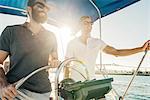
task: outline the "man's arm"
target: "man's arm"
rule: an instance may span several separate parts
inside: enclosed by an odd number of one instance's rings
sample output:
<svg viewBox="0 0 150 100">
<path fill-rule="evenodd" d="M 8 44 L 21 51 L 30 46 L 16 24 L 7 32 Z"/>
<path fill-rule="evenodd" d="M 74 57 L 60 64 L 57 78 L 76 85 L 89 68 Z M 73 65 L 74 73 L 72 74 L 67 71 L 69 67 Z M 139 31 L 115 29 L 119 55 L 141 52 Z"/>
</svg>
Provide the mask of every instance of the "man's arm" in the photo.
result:
<svg viewBox="0 0 150 100">
<path fill-rule="evenodd" d="M 52 52 L 49 56 L 49 64 L 53 67 L 58 67 L 60 63 L 60 61 L 58 59 L 58 53 L 56 52 Z"/>
<path fill-rule="evenodd" d="M 2 67 L 1 65 L 0 67 L 0 87 L 8 85 L 7 84 L 6 77 L 5 76 L 5 72 L 3 68 Z M 3 65 L 4 60 L 7 58 L 8 54 L 7 52 L 0 50 L 0 64 Z"/>
<path fill-rule="evenodd" d="M 64 77 L 65 79 L 70 78 L 70 73 L 71 75 L 70 68 L 70 64 L 67 64 L 64 69 L 63 72 L 64 70 Z M 68 57 L 65 57 L 65 59 L 68 59 Z"/>
<path fill-rule="evenodd" d="M 106 46 L 103 50 L 105 53 L 110 54 L 116 56 L 127 56 L 141 52 L 145 51 L 146 50 L 150 50 L 150 44 L 149 46 L 150 42 L 150 41 L 148 41 L 141 47 L 139 47 L 131 49 L 116 49 L 110 46 Z"/>
<path fill-rule="evenodd" d="M 70 59 L 68 58 L 74 57 L 74 50 L 76 50 L 73 42 L 71 41 L 70 41 L 67 46 L 66 55 L 65 54 L 65 59 Z M 71 70 L 70 65 L 70 63 L 69 63 L 65 66 L 64 71 L 64 78 L 70 78 L 72 68 Z"/>
<path fill-rule="evenodd" d="M 0 69 L 0 89 L 1 99 L 4 100 L 12 100 L 15 96 L 16 98 L 17 92 L 14 86 L 13 85 L 9 85 L 7 81 L 5 76 L 5 72 L 3 68 L 1 66 Z M 7 52 L 0 50 L 0 64 L 2 65 L 4 61 L 8 56 L 8 52 Z"/>
</svg>

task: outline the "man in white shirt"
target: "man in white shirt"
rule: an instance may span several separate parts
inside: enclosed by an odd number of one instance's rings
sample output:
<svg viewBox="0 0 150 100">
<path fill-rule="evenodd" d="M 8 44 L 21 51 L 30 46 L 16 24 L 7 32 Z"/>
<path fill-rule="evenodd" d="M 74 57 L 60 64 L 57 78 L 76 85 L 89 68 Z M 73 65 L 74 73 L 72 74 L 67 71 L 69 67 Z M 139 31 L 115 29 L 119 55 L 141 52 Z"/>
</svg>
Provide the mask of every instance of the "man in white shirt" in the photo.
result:
<svg viewBox="0 0 150 100">
<path fill-rule="evenodd" d="M 99 51 L 102 51 L 108 54 L 109 54 L 113 55 L 117 57 L 118 56 L 126 56 L 134 54 L 145 51 L 146 49 L 149 50 L 150 50 L 150 46 L 147 45 L 150 43 L 150 41 L 147 41 L 143 46 L 135 48 L 129 49 L 117 49 L 113 47 L 106 44 L 106 43 L 99 39 L 93 38 L 91 37 L 90 33 L 92 29 L 92 22 L 91 17 L 87 16 L 82 16 L 80 19 L 80 21 L 81 35 L 78 37 L 70 41 L 67 47 L 66 58 L 69 58 L 74 57 L 78 59 L 84 63 L 87 67 L 88 73 L 89 73 L 89 77 L 90 79 L 94 79 L 95 74 L 95 70 L 94 69 L 97 56 Z M 84 79 L 77 71 L 73 70 L 71 70 L 67 68 L 66 71 L 66 77 L 70 77 L 76 80 L 77 81 L 84 81 Z M 84 75 L 86 75 L 86 74 L 83 68 L 77 65 L 73 68 L 79 71 Z"/>
</svg>

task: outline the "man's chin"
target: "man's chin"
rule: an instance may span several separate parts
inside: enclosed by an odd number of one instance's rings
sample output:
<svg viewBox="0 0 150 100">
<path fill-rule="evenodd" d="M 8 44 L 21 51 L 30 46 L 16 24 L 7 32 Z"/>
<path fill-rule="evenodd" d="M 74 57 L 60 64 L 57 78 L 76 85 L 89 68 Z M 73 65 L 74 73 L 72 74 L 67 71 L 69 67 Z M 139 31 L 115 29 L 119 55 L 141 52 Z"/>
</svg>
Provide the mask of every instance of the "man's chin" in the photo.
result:
<svg viewBox="0 0 150 100">
<path fill-rule="evenodd" d="M 42 22 L 38 22 L 41 24 L 45 23 L 47 21 L 40 21 Z"/>
<path fill-rule="evenodd" d="M 46 19 L 42 20 L 38 20 L 36 21 L 37 23 L 42 24 L 46 22 L 48 20 Z"/>
</svg>

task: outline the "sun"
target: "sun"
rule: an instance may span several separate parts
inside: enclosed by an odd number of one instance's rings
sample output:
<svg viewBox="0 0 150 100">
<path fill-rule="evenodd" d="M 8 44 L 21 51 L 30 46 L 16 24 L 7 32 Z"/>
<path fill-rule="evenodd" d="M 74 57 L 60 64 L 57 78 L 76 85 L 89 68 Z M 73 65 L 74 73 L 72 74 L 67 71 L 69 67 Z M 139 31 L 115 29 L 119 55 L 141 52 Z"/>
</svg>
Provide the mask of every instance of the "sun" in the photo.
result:
<svg viewBox="0 0 150 100">
<path fill-rule="evenodd" d="M 60 30 L 59 30 L 61 34 L 67 35 L 67 36 L 71 34 L 71 28 L 67 26 L 63 26 L 65 27 L 60 28 Z"/>
</svg>

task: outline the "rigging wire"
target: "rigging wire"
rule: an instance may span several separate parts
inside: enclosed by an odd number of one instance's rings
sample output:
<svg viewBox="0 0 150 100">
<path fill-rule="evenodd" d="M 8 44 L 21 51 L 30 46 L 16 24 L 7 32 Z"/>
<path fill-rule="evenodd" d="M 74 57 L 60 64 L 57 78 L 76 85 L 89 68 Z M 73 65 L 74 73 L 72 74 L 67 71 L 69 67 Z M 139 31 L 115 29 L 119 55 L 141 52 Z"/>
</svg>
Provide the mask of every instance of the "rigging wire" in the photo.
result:
<svg viewBox="0 0 150 100">
<path fill-rule="evenodd" d="M 129 83 L 129 84 L 124 93 L 122 97 L 121 95 L 119 98 L 119 100 L 124 100 L 124 98 L 127 93 L 127 92 L 129 89 L 135 77 L 136 76 L 141 65 L 144 60 L 145 56 L 146 57 L 148 50 L 147 51 L 148 48 L 145 50 L 145 52 L 136 70 L 133 75 L 133 76 L 130 82 Z M 148 47 L 149 47 L 150 44 L 148 44 Z"/>
</svg>

